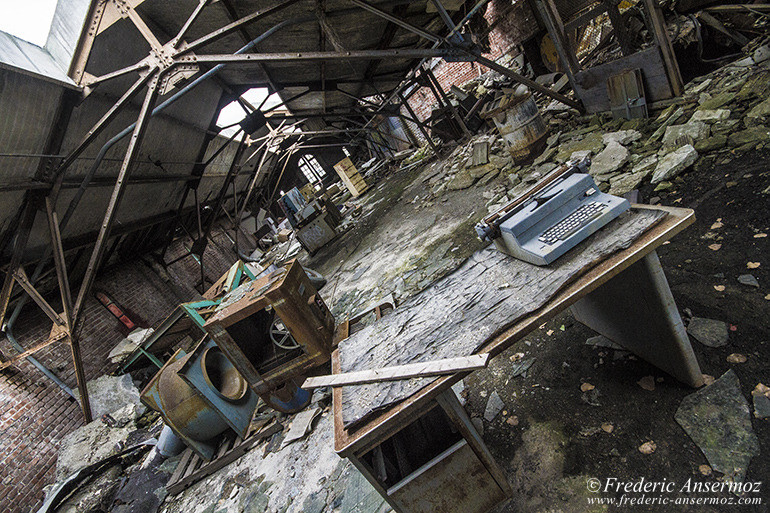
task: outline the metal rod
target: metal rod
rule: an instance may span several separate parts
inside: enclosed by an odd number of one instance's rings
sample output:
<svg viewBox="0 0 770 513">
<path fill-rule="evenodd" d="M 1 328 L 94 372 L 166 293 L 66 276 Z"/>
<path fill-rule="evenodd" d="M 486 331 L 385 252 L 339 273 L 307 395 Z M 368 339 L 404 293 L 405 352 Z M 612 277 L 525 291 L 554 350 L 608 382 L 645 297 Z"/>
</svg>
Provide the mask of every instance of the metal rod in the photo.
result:
<svg viewBox="0 0 770 513">
<path fill-rule="evenodd" d="M 199 4 L 188 18 L 187 20 L 176 36 L 172 39 L 171 44 L 172 48 L 177 48 L 179 44 L 191 26 L 196 20 L 203 10 L 210 2 L 212 0 L 199 0 Z"/>
<path fill-rule="evenodd" d="M 424 30 L 409 23 L 391 14 L 386 12 L 363 0 L 348 0 L 352 3 L 396 25 L 433 42 L 438 43 L 443 40 L 440 36 Z"/>
<path fill-rule="evenodd" d="M 300 0 L 286 0 L 265 10 L 255 12 L 223 27 L 186 45 L 175 54 L 174 57 L 197 50 L 197 49 L 209 44 L 238 30 L 245 25 L 252 23 L 272 14 L 276 13 L 298 2 Z"/>
<path fill-rule="evenodd" d="M 107 125 L 136 95 L 147 83 L 152 76 L 152 72 L 137 80 L 126 92 L 91 129 L 74 149 L 69 154 L 57 168 L 56 174 L 60 174 L 70 166 L 74 161 Z"/>
<path fill-rule="evenodd" d="M 133 65 L 121 69 L 86 81 L 85 86 L 92 88 L 97 85 L 110 80 L 130 73 L 136 71 L 151 67 L 151 63 L 143 60 Z"/>
<path fill-rule="evenodd" d="M 136 124 L 117 178 L 116 183 L 103 220 L 100 231 L 73 309 L 73 322 L 77 324 L 79 315 L 84 305 L 86 296 L 90 290 L 101 262 L 105 243 L 109 235 L 125 189 L 125 181 L 130 175 L 147 126 L 153 104 L 157 96 L 157 90 L 159 79 L 159 73 L 155 73 L 148 85 L 148 89 Z"/>
</svg>

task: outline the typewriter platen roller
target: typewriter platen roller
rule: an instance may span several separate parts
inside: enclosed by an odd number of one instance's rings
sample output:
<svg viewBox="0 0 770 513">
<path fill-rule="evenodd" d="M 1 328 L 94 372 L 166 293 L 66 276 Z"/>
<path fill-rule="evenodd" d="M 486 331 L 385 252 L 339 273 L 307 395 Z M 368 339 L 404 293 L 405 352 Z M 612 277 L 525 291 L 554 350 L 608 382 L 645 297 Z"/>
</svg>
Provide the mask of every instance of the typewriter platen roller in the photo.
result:
<svg viewBox="0 0 770 513">
<path fill-rule="evenodd" d="M 576 163 L 570 163 L 551 173 L 529 191 L 476 225 L 476 231 L 482 240 L 493 241 L 499 250 L 525 261 L 538 265 L 546 266 L 631 207 L 627 200 L 601 192 L 586 171 L 590 162 L 585 159 Z"/>
</svg>

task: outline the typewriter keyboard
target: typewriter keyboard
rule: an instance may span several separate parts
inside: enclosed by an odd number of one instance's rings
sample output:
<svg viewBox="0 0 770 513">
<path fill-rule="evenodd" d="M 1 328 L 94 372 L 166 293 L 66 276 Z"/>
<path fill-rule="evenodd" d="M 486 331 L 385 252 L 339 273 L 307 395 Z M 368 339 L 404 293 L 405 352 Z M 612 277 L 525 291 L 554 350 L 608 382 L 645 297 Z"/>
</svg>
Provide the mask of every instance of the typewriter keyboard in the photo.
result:
<svg viewBox="0 0 770 513">
<path fill-rule="evenodd" d="M 537 239 L 549 245 L 557 244 L 555 243 L 565 240 L 574 233 L 602 214 L 608 208 L 604 204 L 597 202 L 590 202 L 582 205 L 566 217 L 542 233 Z"/>
</svg>

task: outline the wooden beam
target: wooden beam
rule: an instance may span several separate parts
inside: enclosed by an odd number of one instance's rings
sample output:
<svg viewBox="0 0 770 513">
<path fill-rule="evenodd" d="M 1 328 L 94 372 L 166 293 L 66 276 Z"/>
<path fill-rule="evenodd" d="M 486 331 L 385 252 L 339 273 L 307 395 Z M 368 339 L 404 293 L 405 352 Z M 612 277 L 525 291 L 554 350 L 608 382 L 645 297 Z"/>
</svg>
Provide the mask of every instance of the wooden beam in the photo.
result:
<svg viewBox="0 0 770 513">
<path fill-rule="evenodd" d="M 15 355 L 10 359 L 0 362 L 0 371 L 12 365 L 21 360 L 26 358 L 67 337 L 66 331 L 59 331 L 45 341 L 30 348 L 19 354 Z"/>
<path fill-rule="evenodd" d="M 367 370 L 313 377 L 307 378 L 300 388 L 309 389 L 330 386 L 334 387 L 352 385 L 357 385 L 422 377 L 435 376 L 477 370 L 488 366 L 489 357 L 487 353 L 465 357 L 453 358 Z"/>
<path fill-rule="evenodd" d="M 684 88 L 683 81 L 675 54 L 665 26 L 662 12 L 656 0 L 644 0 L 645 8 L 653 29 L 653 36 L 661 52 L 671 87 L 674 96 L 681 96 Z"/>
<path fill-rule="evenodd" d="M 25 291 L 35 302 L 54 323 L 60 326 L 66 326 L 67 323 L 62 318 L 38 292 L 29 280 L 23 267 L 18 267 L 14 273 L 14 278 Z"/>
</svg>

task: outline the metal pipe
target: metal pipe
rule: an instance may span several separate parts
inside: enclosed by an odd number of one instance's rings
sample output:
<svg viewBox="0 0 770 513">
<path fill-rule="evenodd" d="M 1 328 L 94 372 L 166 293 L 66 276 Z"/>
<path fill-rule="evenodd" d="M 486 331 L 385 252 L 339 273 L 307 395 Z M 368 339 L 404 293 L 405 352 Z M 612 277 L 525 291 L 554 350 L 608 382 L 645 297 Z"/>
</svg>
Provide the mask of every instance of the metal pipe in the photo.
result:
<svg viewBox="0 0 770 513">
<path fill-rule="evenodd" d="M 25 359 L 34 366 L 50 379 L 66 393 L 77 401 L 78 397 L 69 386 L 65 383 L 49 369 L 33 356 L 29 356 Z M 5 334 L 8 340 L 14 348 L 20 352 L 26 351 L 17 340 L 13 332 L 13 326 L 21 311 L 20 305 L 23 307 L 23 303 L 21 300 L 9 317 L 5 326 Z"/>
</svg>

